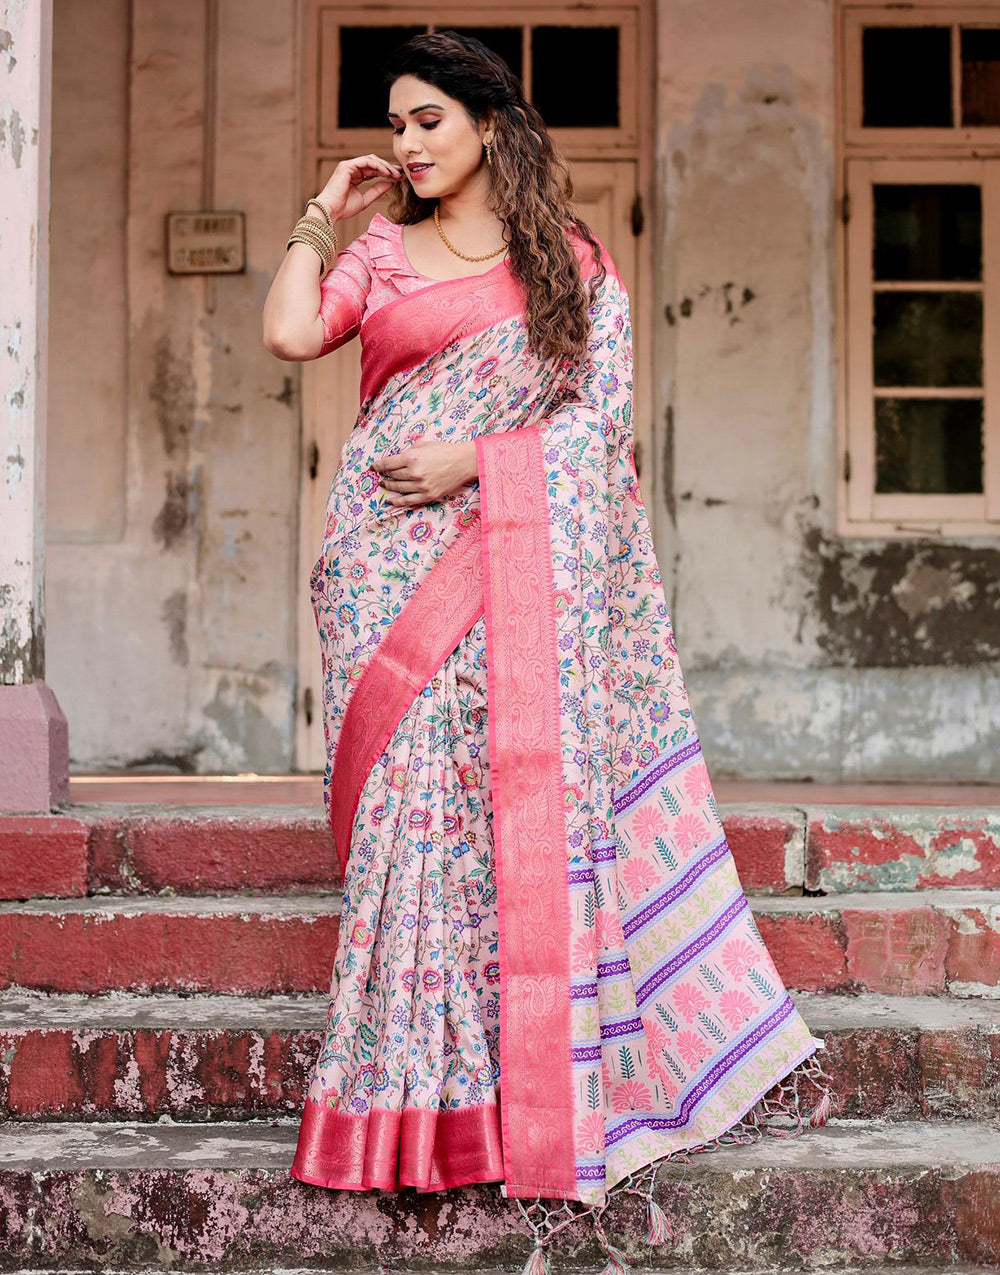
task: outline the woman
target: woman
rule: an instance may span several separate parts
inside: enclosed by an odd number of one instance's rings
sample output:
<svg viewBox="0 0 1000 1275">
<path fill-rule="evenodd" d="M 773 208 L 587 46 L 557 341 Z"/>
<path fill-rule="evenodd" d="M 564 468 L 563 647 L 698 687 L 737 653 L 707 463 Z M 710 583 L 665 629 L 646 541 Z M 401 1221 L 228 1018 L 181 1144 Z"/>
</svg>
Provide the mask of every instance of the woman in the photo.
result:
<svg viewBox="0 0 1000 1275">
<path fill-rule="evenodd" d="M 292 1175 L 325 1188 L 434 1190 L 498 1180 L 536 1232 L 529 1268 L 545 1267 L 544 1245 L 574 1211 L 546 1209 L 542 1199 L 581 1202 L 616 1270 L 625 1264 L 599 1223 L 613 1186 L 647 1196 L 651 1244 L 671 1233 L 653 1195 L 657 1167 L 692 1150 L 800 1129 L 798 1084 L 807 1079 L 817 1125 L 830 1109 L 811 1037 L 759 937 L 723 834 L 681 674 L 633 459 L 630 302 L 608 251 L 572 212 L 570 176 L 511 70 L 477 40 L 445 32 L 414 37 L 394 55 L 386 73 L 395 163 L 370 155 L 340 162 L 289 246 L 264 307 L 265 344 L 285 360 L 318 358 L 361 333 L 362 404 L 330 491 L 326 536 L 310 580 L 323 657 L 327 809 L 345 878 L 326 1035 L 306 1101 Z M 333 260 L 328 230 L 392 190 L 392 208 Z"/>
</svg>

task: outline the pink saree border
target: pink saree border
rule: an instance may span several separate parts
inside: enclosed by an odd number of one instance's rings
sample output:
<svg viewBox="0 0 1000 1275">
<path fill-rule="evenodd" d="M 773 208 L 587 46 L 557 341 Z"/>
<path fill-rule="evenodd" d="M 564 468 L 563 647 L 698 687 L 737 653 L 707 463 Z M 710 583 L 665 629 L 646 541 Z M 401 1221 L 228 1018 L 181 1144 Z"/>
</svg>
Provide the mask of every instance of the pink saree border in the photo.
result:
<svg viewBox="0 0 1000 1275">
<path fill-rule="evenodd" d="M 478 333 L 525 312 L 525 287 L 512 274 L 507 259 L 485 272 L 452 280 L 428 280 L 427 285 L 380 306 L 361 326 L 362 368 L 360 403 L 366 404 L 392 376 L 418 365 L 455 340 Z M 588 281 L 598 270 L 589 244 L 575 232 L 569 237 L 580 263 L 582 280 Z M 621 279 L 601 240 L 597 239 L 607 269 L 621 284 Z M 400 323 L 406 328 L 406 342 L 399 342 Z"/>
<path fill-rule="evenodd" d="M 483 613 L 481 521 L 478 515 L 438 557 L 414 593 L 401 609 L 362 673 L 346 709 L 337 745 L 331 784 L 330 824 L 343 876 L 346 872 L 354 817 L 365 781 L 408 708 Z"/>
<path fill-rule="evenodd" d="M 455 340 L 479 332 L 524 312 L 524 289 L 507 269 L 454 280 L 437 281 L 381 306 L 362 326 L 362 372 L 360 400 L 363 405 L 395 374 L 418 365 Z M 405 324 L 406 342 L 399 341 L 400 324 Z"/>
<path fill-rule="evenodd" d="M 326 1108 L 307 1100 L 290 1175 L 303 1182 L 333 1189 L 364 1190 L 376 1189 L 395 1190 L 408 1185 L 420 1191 L 437 1191 L 474 1182 L 500 1181 L 503 1177 L 499 1103 L 454 1109 L 436 1110 L 405 1108 L 400 1112 L 377 1107 L 363 1115 Z"/>
<path fill-rule="evenodd" d="M 484 601 L 487 638 L 489 742 L 499 923 L 501 1032 L 500 1036 L 505 1196 L 579 1199 L 576 1179 L 570 1002 L 570 932 L 557 652 L 548 504 L 539 427 L 476 437 L 481 499 Z"/>
</svg>

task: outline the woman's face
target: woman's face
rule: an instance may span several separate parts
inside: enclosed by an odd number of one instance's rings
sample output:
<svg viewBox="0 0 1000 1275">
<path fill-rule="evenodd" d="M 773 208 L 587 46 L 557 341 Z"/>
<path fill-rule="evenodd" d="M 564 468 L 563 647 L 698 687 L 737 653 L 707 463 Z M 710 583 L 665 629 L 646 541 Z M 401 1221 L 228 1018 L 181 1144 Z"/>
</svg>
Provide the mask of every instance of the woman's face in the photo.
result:
<svg viewBox="0 0 1000 1275">
<path fill-rule="evenodd" d="M 392 140 L 394 156 L 402 166 L 415 192 L 422 198 L 439 198 L 462 189 L 484 167 L 483 136 L 487 128 L 475 126 L 462 104 L 436 88 L 408 74 L 395 80 L 390 90 L 388 116 L 394 134 Z M 421 172 L 411 172 L 410 165 L 430 165 Z"/>
</svg>

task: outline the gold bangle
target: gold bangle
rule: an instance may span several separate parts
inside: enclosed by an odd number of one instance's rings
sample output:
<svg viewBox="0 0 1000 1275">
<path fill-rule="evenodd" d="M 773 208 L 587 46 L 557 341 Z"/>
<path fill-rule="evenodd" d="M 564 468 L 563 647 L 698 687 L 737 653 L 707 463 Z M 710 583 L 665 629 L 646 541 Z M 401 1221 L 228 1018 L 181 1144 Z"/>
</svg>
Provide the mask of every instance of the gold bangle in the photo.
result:
<svg viewBox="0 0 1000 1275">
<path fill-rule="evenodd" d="M 323 256 L 328 269 L 338 248 L 336 233 L 319 219 L 312 217 L 301 217 L 297 223 L 288 242 L 288 246 L 295 241 L 304 242 L 316 248 Z"/>
<path fill-rule="evenodd" d="M 295 232 L 307 232 L 319 238 L 329 246 L 331 253 L 336 253 L 339 249 L 339 243 L 335 231 L 317 218 L 304 216 L 296 223 Z"/>
<path fill-rule="evenodd" d="M 332 268 L 333 254 L 330 245 L 308 230 L 297 230 L 290 236 L 286 246 L 286 251 L 296 242 L 305 244 L 314 250 L 320 257 L 324 276 Z"/>
<path fill-rule="evenodd" d="M 305 219 L 311 222 L 319 220 L 309 214 L 308 210 L 310 205 L 314 205 L 321 211 L 323 226 L 333 238 L 335 247 L 339 252 L 339 240 L 328 210 L 317 199 L 310 199 L 306 205 L 306 212 L 301 220 Z"/>
<path fill-rule="evenodd" d="M 306 207 L 307 213 L 310 206 L 315 205 L 320 211 L 322 217 L 328 227 L 333 228 L 333 224 L 329 210 L 318 199 L 312 198 L 307 201 Z"/>
</svg>

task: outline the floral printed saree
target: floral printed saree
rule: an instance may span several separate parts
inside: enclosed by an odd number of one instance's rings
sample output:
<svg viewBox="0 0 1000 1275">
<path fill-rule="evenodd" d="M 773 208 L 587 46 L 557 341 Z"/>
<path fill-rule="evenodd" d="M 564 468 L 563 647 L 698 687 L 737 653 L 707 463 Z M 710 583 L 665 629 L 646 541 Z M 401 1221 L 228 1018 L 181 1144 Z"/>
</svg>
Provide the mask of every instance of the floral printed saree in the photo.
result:
<svg viewBox="0 0 1000 1275">
<path fill-rule="evenodd" d="M 327 1187 L 433 1190 L 495 1180 L 506 1199 L 575 1201 L 596 1210 L 662 1163 L 694 1150 L 803 1128 L 798 1091 L 810 1093 L 813 1125 L 825 1122 L 830 1102 L 814 1052 L 821 1046 L 798 1013 L 757 930 L 724 834 L 687 696 L 633 459 L 631 330 L 628 295 L 605 249 L 606 275 L 596 288 L 586 361 L 539 360 L 527 347 L 523 291 L 505 262 L 476 277 L 432 283 L 379 308 L 363 324 L 361 409 L 331 489 L 325 539 L 311 578 L 323 666 L 327 810 L 344 876 L 344 900 L 327 1032 L 307 1099 L 292 1174 Z M 387 505 L 371 461 L 425 438 L 475 442 L 479 479 L 444 500 L 414 507 Z M 647 1181 L 651 1243 L 670 1234 Z M 585 281 L 598 270 L 589 245 L 572 235 Z M 541 1245 L 545 1228 L 521 1205 Z"/>
</svg>

